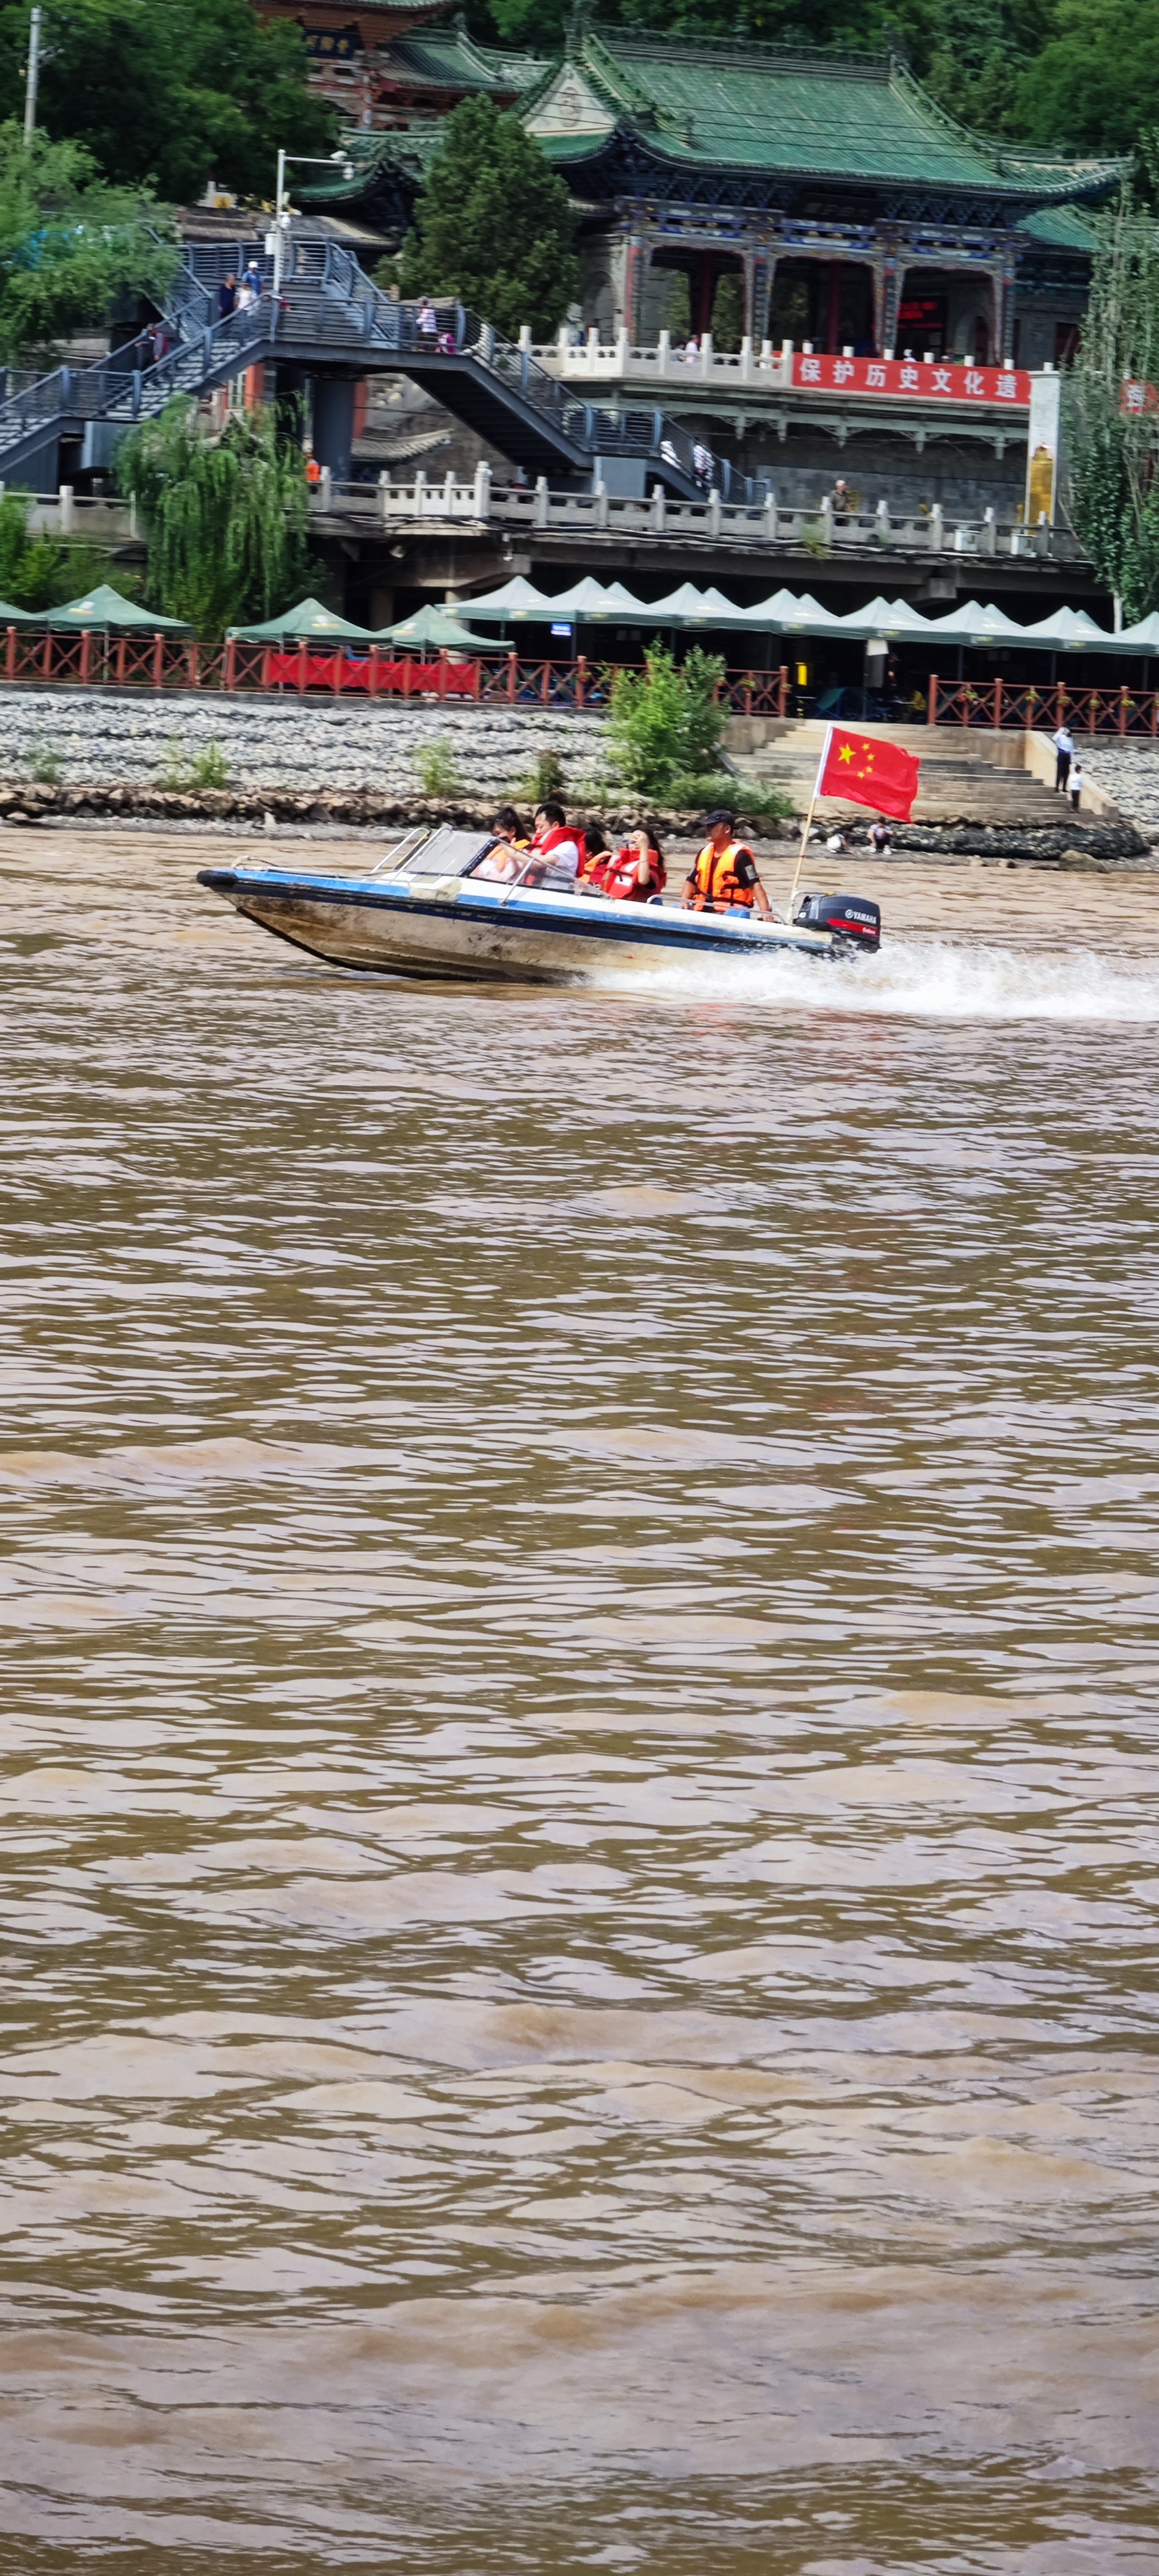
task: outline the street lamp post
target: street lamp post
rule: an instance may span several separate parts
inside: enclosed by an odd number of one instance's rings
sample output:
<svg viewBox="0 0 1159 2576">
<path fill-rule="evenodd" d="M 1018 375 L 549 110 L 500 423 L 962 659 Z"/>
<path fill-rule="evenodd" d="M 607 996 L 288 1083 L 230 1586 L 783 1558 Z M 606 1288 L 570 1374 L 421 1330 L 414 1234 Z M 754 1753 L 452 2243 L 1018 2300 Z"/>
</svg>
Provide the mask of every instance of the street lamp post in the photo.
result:
<svg viewBox="0 0 1159 2576">
<path fill-rule="evenodd" d="M 286 170 L 289 165 L 329 167 L 333 164 L 341 164 L 345 179 L 354 178 L 354 168 L 345 149 L 340 147 L 329 156 L 309 156 L 289 153 L 280 148 L 278 152 L 273 242 L 273 297 L 276 304 L 281 294 L 284 238 L 290 223 L 290 213 L 286 200 Z"/>
</svg>

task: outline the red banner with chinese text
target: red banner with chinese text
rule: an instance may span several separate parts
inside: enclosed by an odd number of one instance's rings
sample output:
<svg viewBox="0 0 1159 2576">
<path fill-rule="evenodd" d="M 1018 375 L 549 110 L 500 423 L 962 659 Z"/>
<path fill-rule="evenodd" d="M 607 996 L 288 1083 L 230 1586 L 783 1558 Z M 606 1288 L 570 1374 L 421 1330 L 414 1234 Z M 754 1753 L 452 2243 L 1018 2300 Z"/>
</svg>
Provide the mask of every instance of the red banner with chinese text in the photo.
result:
<svg viewBox="0 0 1159 2576">
<path fill-rule="evenodd" d="M 1029 371 L 1010 368 L 971 367 L 951 362 L 928 364 L 923 361 L 805 354 L 795 349 L 792 360 L 792 382 L 795 388 L 852 394 L 871 393 L 926 399 L 1000 404 L 1005 408 L 1030 405 L 1031 384 Z"/>
</svg>

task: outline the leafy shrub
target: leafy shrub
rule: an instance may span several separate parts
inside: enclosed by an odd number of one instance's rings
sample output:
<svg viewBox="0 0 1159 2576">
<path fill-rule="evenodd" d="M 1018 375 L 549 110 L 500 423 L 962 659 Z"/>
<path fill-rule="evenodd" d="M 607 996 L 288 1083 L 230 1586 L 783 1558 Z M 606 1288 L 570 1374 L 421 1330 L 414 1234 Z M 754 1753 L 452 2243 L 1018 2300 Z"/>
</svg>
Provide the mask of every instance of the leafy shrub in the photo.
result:
<svg viewBox="0 0 1159 2576">
<path fill-rule="evenodd" d="M 60 779 L 60 760 L 47 744 L 38 738 L 33 740 L 28 753 L 29 776 L 38 784 L 55 785 Z"/>
<path fill-rule="evenodd" d="M 750 818 L 790 820 L 795 811 L 793 803 L 783 790 L 767 782 L 740 778 L 726 771 L 675 776 L 666 792 L 669 805 L 680 810 L 726 807 Z"/>
<path fill-rule="evenodd" d="M 412 754 L 413 764 L 425 793 L 430 796 L 448 796 L 461 792 L 461 780 L 457 755 L 453 745 L 445 741 L 436 741 L 419 747 Z"/>
<path fill-rule="evenodd" d="M 221 748 L 215 740 L 187 757 L 178 738 L 172 738 L 159 774 L 161 785 L 172 790 L 200 792 L 225 786 L 229 777 L 229 765 Z"/>
<path fill-rule="evenodd" d="M 195 790 L 209 790 L 225 786 L 229 778 L 229 766 L 225 755 L 216 741 L 212 741 L 193 756 L 190 766 L 191 784 Z"/>
<path fill-rule="evenodd" d="M 512 793 L 530 802 L 535 809 L 548 799 L 562 797 L 567 790 L 563 762 L 559 752 L 553 749 L 545 749 L 536 753 L 529 767 L 514 784 Z"/>
<path fill-rule="evenodd" d="M 653 797 L 666 795 L 674 778 L 707 772 L 727 724 L 727 711 L 716 696 L 725 670 L 724 660 L 694 647 L 680 666 L 667 649 L 654 644 L 646 653 L 644 675 L 618 670 L 612 684 L 610 731 L 614 764 L 623 783 L 631 792 Z"/>
</svg>

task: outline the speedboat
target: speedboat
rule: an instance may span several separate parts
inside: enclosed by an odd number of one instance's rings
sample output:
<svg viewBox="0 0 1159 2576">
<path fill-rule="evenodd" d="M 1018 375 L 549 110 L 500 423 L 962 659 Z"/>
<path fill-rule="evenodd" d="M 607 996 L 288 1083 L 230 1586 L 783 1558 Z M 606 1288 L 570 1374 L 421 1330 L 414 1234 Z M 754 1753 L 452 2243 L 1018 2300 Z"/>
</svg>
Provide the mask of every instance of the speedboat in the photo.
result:
<svg viewBox="0 0 1159 2576">
<path fill-rule="evenodd" d="M 513 881 L 476 873 L 496 846 L 493 834 L 442 827 L 402 841 L 366 875 L 327 874 L 250 865 L 201 870 L 197 880 L 276 936 L 342 968 L 426 978 L 573 984 L 703 955 L 751 958 L 786 952 L 825 960 L 875 950 L 881 941 L 879 907 L 859 896 L 807 896 L 790 924 L 743 908 L 723 913 L 687 911 L 656 896 L 640 904 L 541 881 L 542 862 L 530 861 Z"/>
</svg>

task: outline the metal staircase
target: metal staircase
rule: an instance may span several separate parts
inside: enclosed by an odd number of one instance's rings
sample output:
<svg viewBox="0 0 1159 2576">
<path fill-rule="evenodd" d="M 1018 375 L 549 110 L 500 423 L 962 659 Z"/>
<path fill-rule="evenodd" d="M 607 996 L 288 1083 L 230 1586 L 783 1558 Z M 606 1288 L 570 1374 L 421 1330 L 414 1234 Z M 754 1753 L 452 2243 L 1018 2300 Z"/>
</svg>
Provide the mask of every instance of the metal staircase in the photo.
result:
<svg viewBox="0 0 1159 2576">
<path fill-rule="evenodd" d="M 585 402 L 484 321 L 461 306 L 439 303 L 420 328 L 422 306 L 394 301 L 373 283 L 344 248 L 326 235 L 301 232 L 288 239 L 279 298 L 273 297 L 271 266 L 260 240 L 189 246 L 169 301 L 178 344 L 159 363 L 142 369 L 136 343 L 85 369 L 62 368 L 0 404 L 0 480 L 58 458 L 60 440 L 76 439 L 95 420 L 123 429 L 159 413 L 176 394 L 202 395 L 254 364 L 273 358 L 313 376 L 403 372 L 525 471 L 592 485 L 604 459 L 637 459 L 673 496 L 695 500 L 715 488 L 723 501 L 754 503 L 766 489 L 697 445 L 684 428 L 657 409 L 613 408 Z M 251 312 L 218 319 L 218 287 L 229 272 L 239 276 L 252 259 L 260 268 L 264 292 Z"/>
</svg>

